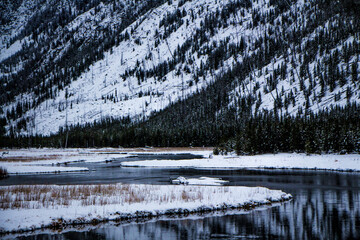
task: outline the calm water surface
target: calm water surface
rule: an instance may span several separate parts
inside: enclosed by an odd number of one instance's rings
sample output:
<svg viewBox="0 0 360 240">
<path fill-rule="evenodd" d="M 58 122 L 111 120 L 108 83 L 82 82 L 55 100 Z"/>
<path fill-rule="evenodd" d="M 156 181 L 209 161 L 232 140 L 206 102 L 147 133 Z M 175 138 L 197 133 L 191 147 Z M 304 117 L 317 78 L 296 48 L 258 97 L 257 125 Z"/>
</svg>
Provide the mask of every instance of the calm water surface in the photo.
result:
<svg viewBox="0 0 360 240">
<path fill-rule="evenodd" d="M 169 184 L 169 179 L 180 176 L 191 177 L 209 176 L 222 178 L 230 181 L 228 185 L 255 186 L 264 186 L 273 189 L 280 189 L 293 195 L 294 199 L 289 202 L 269 208 L 265 208 L 246 212 L 240 212 L 202 216 L 190 216 L 186 218 L 159 219 L 141 223 L 134 223 L 118 224 L 112 223 L 104 224 L 93 227 L 83 226 L 79 229 L 67 230 L 61 233 L 51 232 L 38 232 L 34 235 L 18 237 L 20 239 L 157 239 L 296 239 L 360 239 L 360 173 L 342 173 L 318 171 L 252 170 L 204 170 L 184 169 L 120 168 L 120 161 L 114 161 L 109 163 L 79 164 L 72 164 L 72 166 L 87 166 L 92 170 L 87 173 L 78 173 L 14 176 L 0 182 L 0 185 L 37 183 L 66 184 L 110 183 L 115 182 L 165 184 Z M 143 155 L 131 160 L 140 160 L 152 158 L 192 158 L 188 155 L 180 156 L 171 155 L 165 156 L 147 156 Z"/>
</svg>

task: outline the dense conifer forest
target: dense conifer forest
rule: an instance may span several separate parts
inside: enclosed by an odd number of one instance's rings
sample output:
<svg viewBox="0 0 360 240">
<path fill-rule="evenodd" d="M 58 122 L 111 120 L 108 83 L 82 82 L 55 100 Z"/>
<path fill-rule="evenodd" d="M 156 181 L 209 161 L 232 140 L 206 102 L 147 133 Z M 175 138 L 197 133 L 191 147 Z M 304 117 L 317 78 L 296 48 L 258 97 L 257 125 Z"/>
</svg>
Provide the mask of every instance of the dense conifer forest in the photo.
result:
<svg viewBox="0 0 360 240">
<path fill-rule="evenodd" d="M 69 40 L 70 46 L 54 65 L 40 65 L 42 56 L 46 49 L 56 49 L 57 36 L 53 35 L 46 41 L 43 34 L 37 35 L 41 22 L 36 14 L 31 18 L 25 30 L 9 41 L 8 45 L 31 33 L 31 38 L 38 43 L 36 49 L 26 45 L 22 51 L 2 62 L 2 70 L 1 81 L 7 83 L 0 86 L 0 104 L 11 104 L 17 95 L 33 90 L 33 101 L 19 101 L 0 113 L 0 147 L 129 147 L 214 146 L 217 154 L 235 151 L 239 154 L 251 154 L 281 152 L 327 153 L 332 152 L 348 153 L 360 151 L 360 22 L 360 2 L 351 0 L 333 1 L 327 0 L 305 1 L 307 5 L 302 14 L 291 10 L 296 0 L 270 0 L 268 6 L 273 7 L 266 12 L 254 7 L 258 2 L 236 0 L 208 14 L 201 22 L 200 27 L 171 53 L 171 57 L 147 68 L 144 60 L 127 69 L 119 78 L 123 83 L 135 79 L 140 87 L 152 78 L 155 83 L 170 81 L 166 77 L 188 75 L 192 78 L 185 82 L 188 88 L 196 87 L 195 93 L 181 97 L 164 108 L 136 118 L 128 116 L 105 116 L 92 122 L 62 126 L 57 133 L 49 135 L 25 134 L 32 120 L 26 113 L 45 100 L 60 96 L 60 91 L 66 90 L 64 102 L 58 107 L 60 113 L 77 104 L 67 100 L 74 93 L 68 93 L 67 86 L 83 72 L 89 70 L 92 63 L 105 58 L 104 52 L 111 51 L 123 41 L 128 41 L 133 35 L 125 29 L 144 13 L 166 2 L 170 5 L 173 1 L 145 1 L 132 12 L 115 1 L 105 1 L 126 20 L 115 26 L 102 29 L 102 33 L 96 41 L 88 41 L 71 38 L 72 33 L 65 34 L 63 39 Z M 167 38 L 201 14 L 179 8 L 192 1 L 179 1 L 177 10 L 166 14 L 159 22 L 159 26 L 163 31 L 156 33 L 154 49 L 162 43 L 170 49 Z M 49 8 L 42 11 L 50 25 L 65 25 L 73 20 L 80 14 L 93 9 L 100 12 L 102 4 L 98 1 L 74 1 L 78 4 L 73 10 L 51 15 L 58 10 Z M 240 34 L 232 40 L 228 37 L 216 42 L 219 29 L 226 29 L 232 25 L 237 26 L 250 11 L 251 21 L 245 27 L 251 29 L 261 26 L 262 32 L 250 41 Z M 117 91 L 102 96 L 100 101 L 116 103 L 127 100 L 129 96 L 120 97 Z M 161 96 L 158 90 L 142 90 L 137 94 L 137 98 Z M 12 73 L 19 59 L 27 59 L 22 70 Z M 143 38 L 135 38 L 135 43 L 141 47 Z M 205 87 L 197 87 L 206 79 L 210 79 Z M 150 61 L 154 56 L 147 54 L 145 59 Z M 71 55 L 76 49 L 81 49 L 75 56 Z"/>
</svg>

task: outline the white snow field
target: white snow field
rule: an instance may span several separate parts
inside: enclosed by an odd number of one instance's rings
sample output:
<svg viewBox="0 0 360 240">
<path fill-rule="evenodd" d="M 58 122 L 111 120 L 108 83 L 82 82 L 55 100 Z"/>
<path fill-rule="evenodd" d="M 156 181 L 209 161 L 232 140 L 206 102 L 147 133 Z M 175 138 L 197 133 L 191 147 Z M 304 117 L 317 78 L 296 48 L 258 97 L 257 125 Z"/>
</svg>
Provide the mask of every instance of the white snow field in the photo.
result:
<svg viewBox="0 0 360 240">
<path fill-rule="evenodd" d="M 223 180 L 220 178 L 205 177 L 193 178 L 186 178 L 182 176 L 177 177 L 179 178 L 173 179 L 172 178 L 171 183 L 174 184 L 193 185 L 222 185 L 229 182 L 230 181 L 224 180 Z"/>
<path fill-rule="evenodd" d="M 10 174 L 26 174 L 47 173 L 52 173 L 69 172 L 88 171 L 89 169 L 85 167 L 64 167 L 60 166 L 44 165 L 46 166 L 31 164 L 33 163 L 0 163 L 0 167 L 2 167 L 6 169 L 9 175 Z"/>
<path fill-rule="evenodd" d="M 344 171 L 360 171 L 360 154 L 354 154 L 340 155 L 334 154 L 312 155 L 290 153 L 268 154 L 249 156 L 238 156 L 234 155 L 224 156 L 219 155 L 217 156 L 213 156 L 209 153 L 203 156 L 208 156 L 207 158 L 186 160 L 160 160 L 136 161 L 129 161 L 120 163 L 124 167 L 147 167 L 176 168 L 238 168 L 251 169 L 255 168 L 266 169 L 298 169 L 321 170 Z"/>
<path fill-rule="evenodd" d="M 128 219 L 147 218 L 164 215 L 183 214 L 221 210 L 236 208 L 249 209 L 262 205 L 289 200 L 292 196 L 279 190 L 270 190 L 263 187 L 211 186 L 146 185 L 130 184 L 110 184 L 105 185 L 72 185 L 68 186 L 48 185 L 24 186 L 12 186 L 0 187 L 0 232 L 13 232 L 33 230 L 43 227 L 51 227 L 60 228 L 66 225 Z"/>
</svg>

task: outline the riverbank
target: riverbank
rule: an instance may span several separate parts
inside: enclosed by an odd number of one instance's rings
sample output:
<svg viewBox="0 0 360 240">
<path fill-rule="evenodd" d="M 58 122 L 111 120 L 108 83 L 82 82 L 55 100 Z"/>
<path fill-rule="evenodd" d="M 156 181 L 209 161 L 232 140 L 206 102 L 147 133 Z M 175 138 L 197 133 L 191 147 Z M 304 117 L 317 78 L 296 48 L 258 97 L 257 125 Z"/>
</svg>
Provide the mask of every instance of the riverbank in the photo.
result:
<svg viewBox="0 0 360 240">
<path fill-rule="evenodd" d="M 291 199 L 291 195 L 278 190 L 272 190 L 262 187 L 208 186 L 154 185 L 130 184 L 104 184 L 102 185 L 72 185 L 64 186 L 52 185 L 14 186 L 0 187 L 0 233 L 6 233 L 24 231 L 30 231 L 42 228 L 61 228 L 67 225 L 71 225 L 135 219 L 142 218 L 148 218 L 165 215 L 189 214 L 203 212 L 232 209 L 236 208 L 243 209 L 251 209 L 258 206 Z"/>
<path fill-rule="evenodd" d="M 0 149 L 0 166 L 7 170 L 8 174 L 23 174 L 46 173 L 74 172 L 83 171 L 88 171 L 89 169 L 85 167 L 72 167 L 66 166 L 70 163 L 79 162 L 107 162 L 135 156 L 141 154 L 180 154 L 189 153 L 199 155 L 208 155 L 212 152 L 211 148 L 125 148 L 103 148 L 97 149 L 93 148 L 85 149 L 59 149 L 45 148 L 39 149 L 32 148 L 28 149 Z"/>
<path fill-rule="evenodd" d="M 172 168 L 181 168 L 238 169 L 291 169 L 314 170 L 345 171 L 360 171 L 360 154 L 325 154 L 319 155 L 315 154 L 309 155 L 301 153 L 289 153 L 265 154 L 250 156 L 238 156 L 234 154 L 224 155 L 213 155 L 211 148 L 111 148 L 89 149 L 23 149 L 1 150 L 0 166 L 7 170 L 9 174 L 55 173 L 64 172 L 89 171 L 87 167 L 73 167 L 68 166 L 69 163 L 80 162 L 107 162 L 121 160 L 140 155 L 192 154 L 201 157 L 196 159 L 178 160 L 156 160 L 134 161 L 124 161 L 120 164 L 124 167 L 149 167 Z"/>
<path fill-rule="evenodd" d="M 315 170 L 346 171 L 360 171 L 360 154 L 345 154 L 347 155 L 332 154 L 312 155 L 291 153 L 266 154 L 250 156 L 224 155 L 212 155 L 211 152 L 205 152 L 203 159 L 177 160 L 158 160 L 136 161 L 128 161 L 120 163 L 124 167 L 149 167 L 172 168 L 190 168 L 213 169 L 282 169 L 292 169 Z"/>
</svg>

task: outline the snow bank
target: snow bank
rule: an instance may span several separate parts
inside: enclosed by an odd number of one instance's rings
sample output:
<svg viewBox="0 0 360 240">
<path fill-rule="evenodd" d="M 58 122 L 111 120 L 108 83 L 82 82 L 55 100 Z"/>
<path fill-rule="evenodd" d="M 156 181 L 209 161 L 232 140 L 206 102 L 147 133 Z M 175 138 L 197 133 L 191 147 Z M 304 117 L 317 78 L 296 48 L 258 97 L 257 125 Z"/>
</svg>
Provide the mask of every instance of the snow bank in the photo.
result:
<svg viewBox="0 0 360 240">
<path fill-rule="evenodd" d="M 286 169 L 302 169 L 325 170 L 348 171 L 360 171 L 360 154 L 337 155 L 335 154 L 313 155 L 282 153 L 280 154 L 269 154 L 250 156 L 214 156 L 204 159 L 178 160 L 163 160 L 135 161 L 122 162 L 121 165 L 125 167 L 157 167 L 170 168 L 174 167 L 191 168 L 248 168 L 258 168 L 271 169 L 275 168 Z"/>
<path fill-rule="evenodd" d="M 360 171 L 360 154 L 352 154 L 342 155 L 334 154 L 312 155 L 289 153 L 271 154 L 267 154 L 251 156 L 238 156 L 234 155 L 222 156 L 213 156 L 212 151 L 203 149 L 183 149 L 179 148 L 175 149 L 154 149 L 150 148 L 140 149 L 122 149 L 104 148 L 102 149 L 25 149 L 11 150 L 0 153 L 2 158 L 0 162 L 0 167 L 6 168 L 10 174 L 37 173 L 62 172 L 65 171 L 87 171 L 87 168 L 71 167 L 66 167 L 67 163 L 82 161 L 85 162 L 101 162 L 112 161 L 142 154 L 152 154 L 156 155 L 165 154 L 182 154 L 186 153 L 203 156 L 203 159 L 177 160 L 158 160 L 136 161 L 126 161 L 120 164 L 125 167 L 134 167 L 193 168 L 250 168 L 248 169 L 256 168 L 271 169 L 275 168 L 286 169 L 301 169 L 324 170 L 347 171 Z"/>
<path fill-rule="evenodd" d="M 0 163 L 0 166 L 4 168 L 8 171 L 8 174 L 24 174 L 45 173 L 51 173 L 68 172 L 89 171 L 89 169 L 85 167 L 72 167 L 52 166 L 33 165 L 21 163 Z"/>
<path fill-rule="evenodd" d="M 104 162 L 120 160 L 124 158 L 145 154 L 147 155 L 154 154 L 158 155 L 165 154 L 191 154 L 208 157 L 211 151 L 200 148 L 132 148 L 128 149 L 120 148 L 101 148 L 97 149 L 93 148 L 83 149 L 79 148 L 59 149 L 45 148 L 39 149 L 31 148 L 29 149 L 18 149 L 4 150 L 0 151 L 0 167 L 6 168 L 9 174 L 47 173 L 62 172 L 88 171 L 88 168 L 82 167 L 71 167 L 65 166 L 69 163 L 80 162 Z"/>
<path fill-rule="evenodd" d="M 221 185 L 228 182 L 227 180 L 223 180 L 220 178 L 203 177 L 197 178 L 187 178 L 180 176 L 178 178 L 171 180 L 171 183 L 174 184 L 194 185 Z"/>
<path fill-rule="evenodd" d="M 0 152 L 1 161 L 0 162 L 0 167 L 6 168 L 9 174 L 47 173 L 65 172 L 84 171 L 88 171 L 89 169 L 85 167 L 71 167 L 65 166 L 69 163 L 82 161 L 83 162 L 102 162 L 111 161 L 132 156 L 133 155 L 120 152 L 111 152 L 115 149 L 49 149 L 46 148 L 42 149 L 19 149 Z"/>
<path fill-rule="evenodd" d="M 76 185 L 64 186 L 50 185 L 28 186 L 16 186 L 0 187 L 0 231 L 4 233 L 33 230 L 43 227 L 49 227 L 60 228 L 66 225 L 73 225 L 87 223 L 94 223 L 111 220 L 118 221 L 130 219 L 150 218 L 163 215 L 186 214 L 238 208 L 249 209 L 262 205 L 291 199 L 291 195 L 278 190 L 272 190 L 262 187 L 207 186 L 148 185 L 126 184 L 109 184 L 105 185 Z"/>
</svg>

